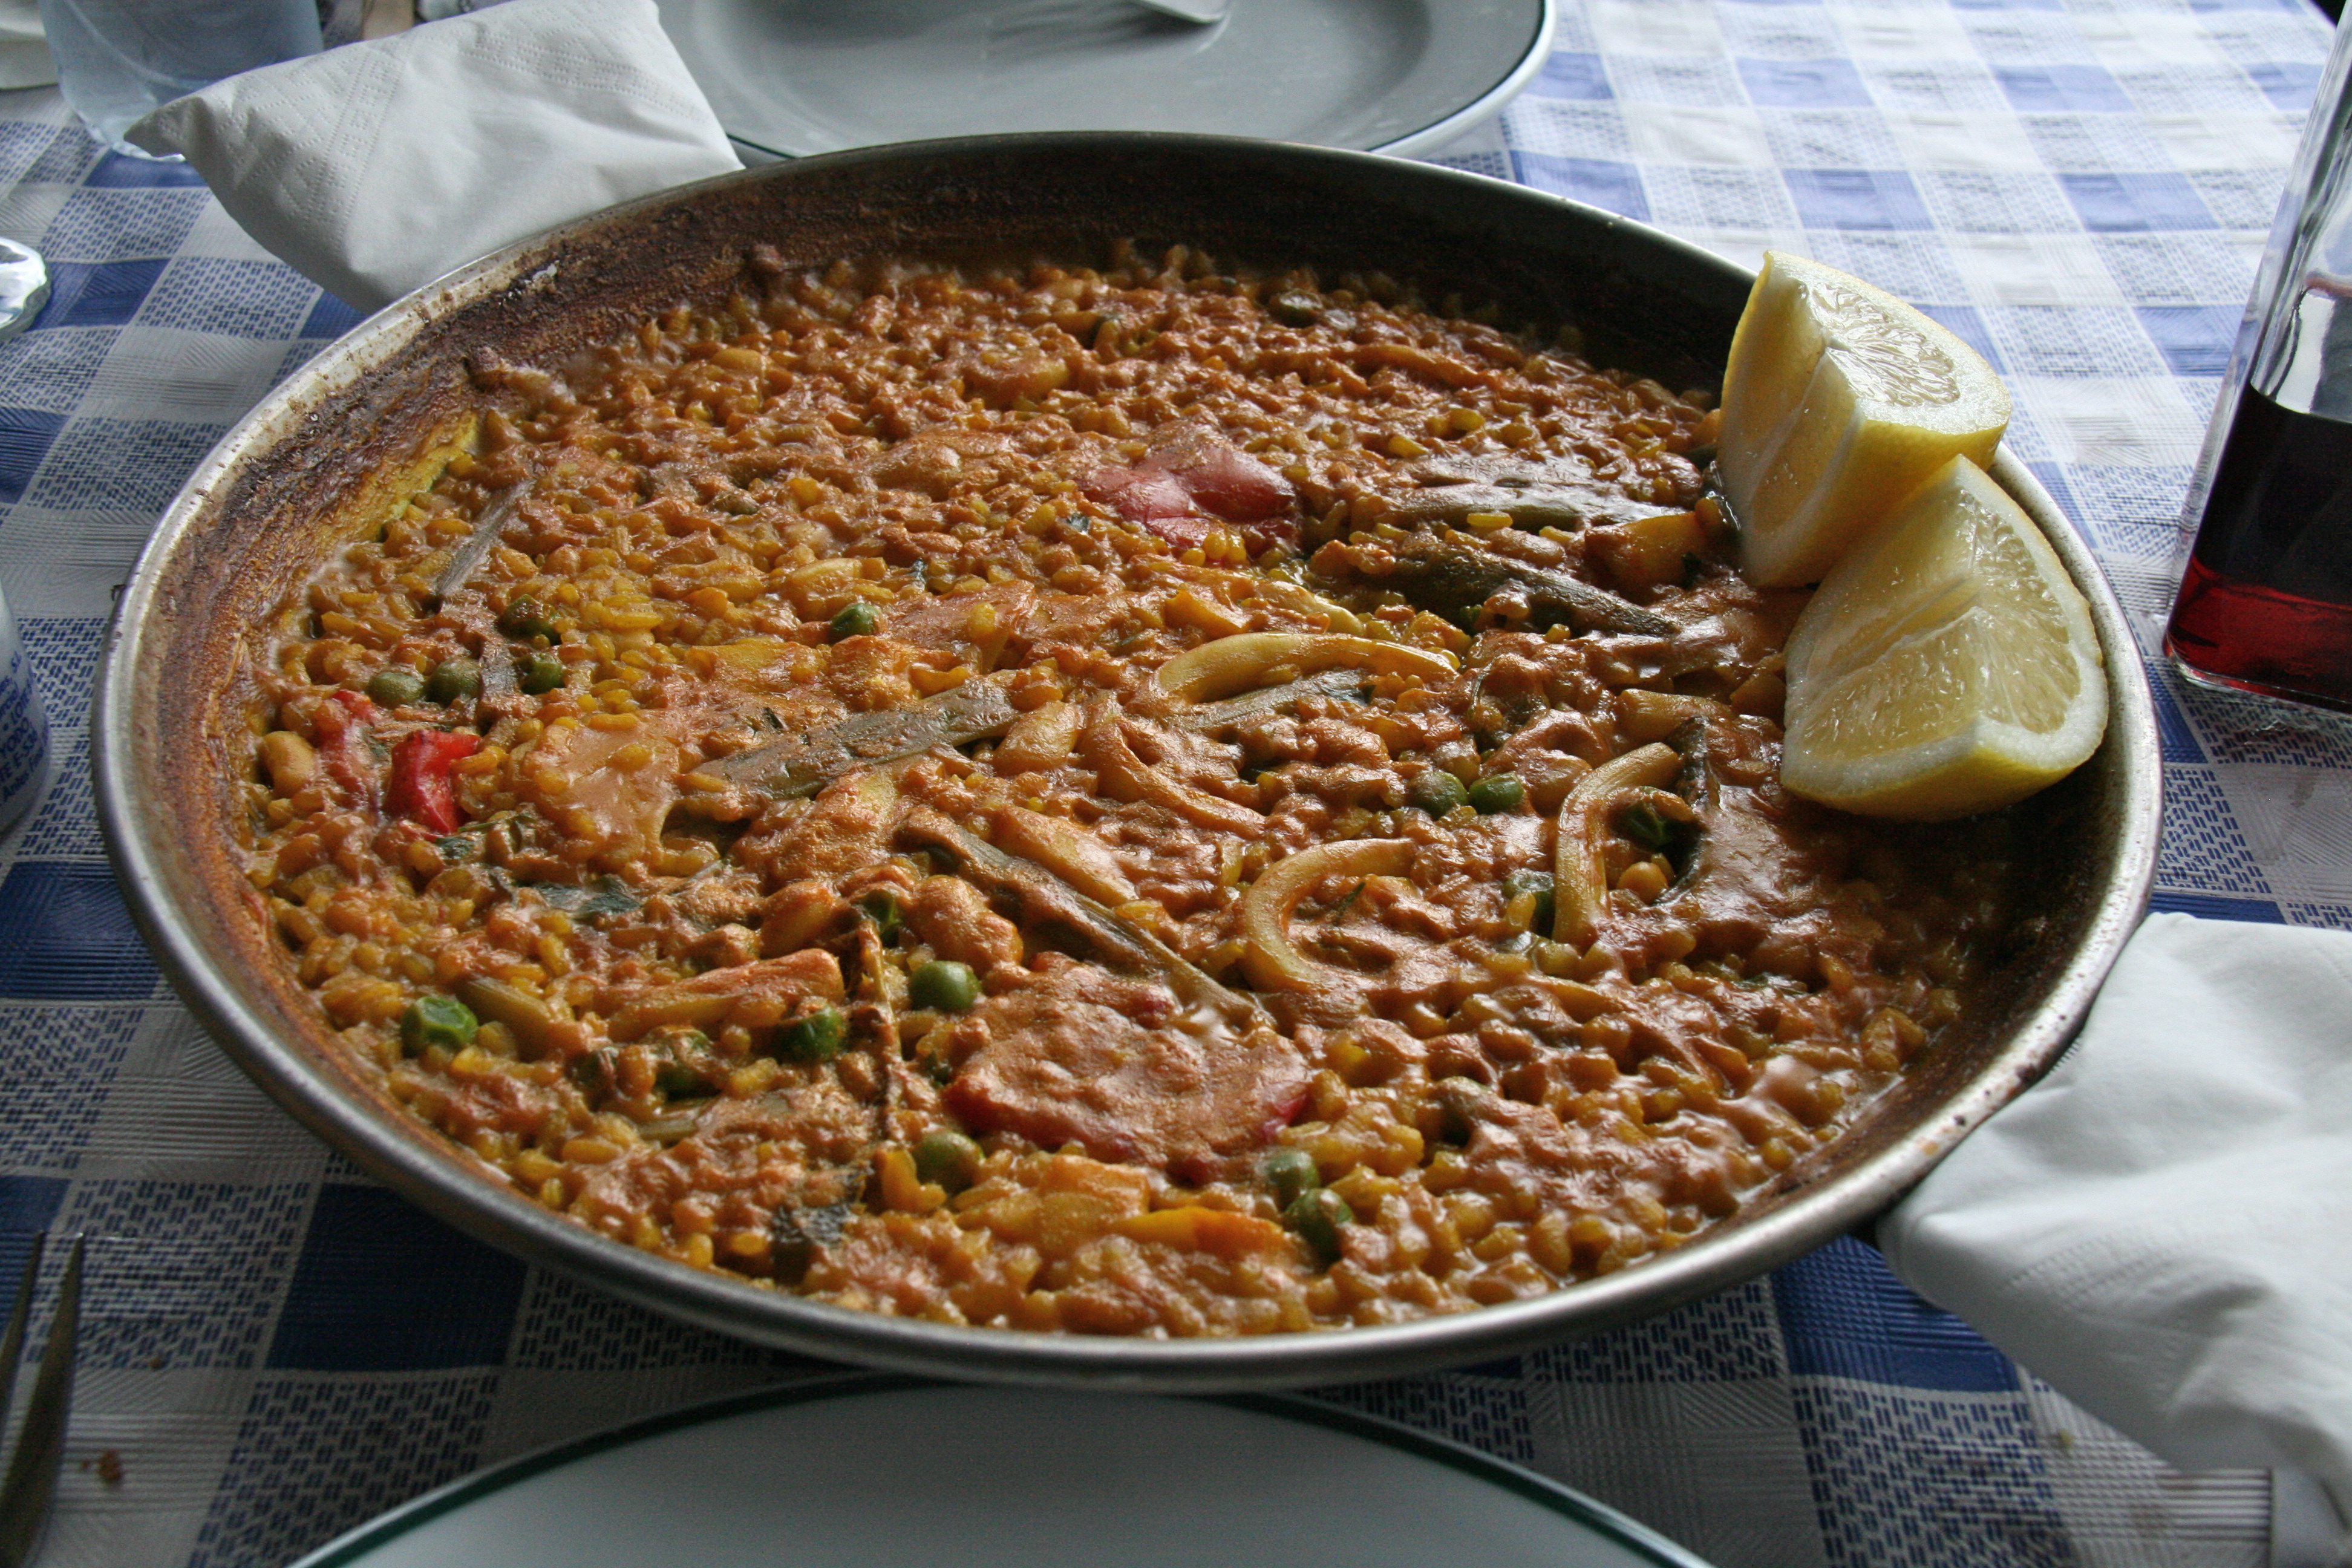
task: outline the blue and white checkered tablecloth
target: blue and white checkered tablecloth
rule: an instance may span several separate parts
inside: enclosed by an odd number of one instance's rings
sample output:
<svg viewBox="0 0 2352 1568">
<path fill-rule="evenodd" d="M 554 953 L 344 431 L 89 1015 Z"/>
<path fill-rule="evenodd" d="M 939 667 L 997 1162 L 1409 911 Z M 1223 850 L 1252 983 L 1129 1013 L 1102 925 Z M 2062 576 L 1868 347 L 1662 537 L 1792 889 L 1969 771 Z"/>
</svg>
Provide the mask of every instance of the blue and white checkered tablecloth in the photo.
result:
<svg viewBox="0 0 2352 1568">
<path fill-rule="evenodd" d="M 101 154 L 47 90 L 0 95 L 0 232 L 37 244 L 54 266 L 57 293 L 37 330 L 0 348 L 0 570 L 55 721 L 58 771 L 38 807 L 0 847 L 0 1278 L 12 1278 L 30 1230 L 95 1236 L 78 1408 L 47 1564 L 276 1564 L 418 1491 L 550 1439 L 695 1397 L 805 1373 L 810 1365 L 667 1321 L 462 1239 L 372 1184 L 267 1104 L 172 1001 L 114 893 L 91 816 L 87 699 L 110 602 L 154 520 L 192 466 L 253 402 L 356 318 L 256 247 L 184 170 Z M 2017 394 L 2010 441 L 2092 540 L 2150 651 L 2170 599 L 2177 510 L 2329 32 L 2300 0 L 1570 0 L 1555 55 L 1525 99 L 1444 160 L 1644 218 L 1750 264 L 1770 245 L 1815 255 L 1912 299 L 1985 352 Z M 2109 1431 L 1894 1281 L 1870 1249 L 1842 1241 L 1770 1277 L 1632 1329 L 1505 1363 L 1329 1392 L 1332 1398 L 1458 1438 L 1593 1492 L 1730 1568 L 2257 1568 L 2266 1561 L 2271 1483 L 2262 1472 L 2179 1474 Z M 2152 662 L 2168 773 L 2158 907 L 2260 921 L 2352 926 L 2352 731 L 2299 713 L 2189 689 Z"/>
</svg>

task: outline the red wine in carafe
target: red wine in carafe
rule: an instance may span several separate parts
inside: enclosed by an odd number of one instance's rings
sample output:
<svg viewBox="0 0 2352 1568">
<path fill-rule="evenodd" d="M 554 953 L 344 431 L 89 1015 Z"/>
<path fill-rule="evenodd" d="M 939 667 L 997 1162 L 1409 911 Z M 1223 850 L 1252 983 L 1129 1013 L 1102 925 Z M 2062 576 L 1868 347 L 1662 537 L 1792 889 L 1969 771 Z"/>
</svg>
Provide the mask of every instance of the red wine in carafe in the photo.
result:
<svg viewBox="0 0 2352 1568">
<path fill-rule="evenodd" d="M 2194 678 L 2352 711 L 2352 422 L 2292 410 L 2249 386 L 2242 394 L 2218 466 L 2167 637 L 2167 649 Z"/>
<path fill-rule="evenodd" d="M 2166 638 L 2166 648 L 2190 679 L 2352 711 L 2352 27 L 2338 30 L 2276 212 L 2183 517 L 2197 523 L 2197 534 Z"/>
</svg>

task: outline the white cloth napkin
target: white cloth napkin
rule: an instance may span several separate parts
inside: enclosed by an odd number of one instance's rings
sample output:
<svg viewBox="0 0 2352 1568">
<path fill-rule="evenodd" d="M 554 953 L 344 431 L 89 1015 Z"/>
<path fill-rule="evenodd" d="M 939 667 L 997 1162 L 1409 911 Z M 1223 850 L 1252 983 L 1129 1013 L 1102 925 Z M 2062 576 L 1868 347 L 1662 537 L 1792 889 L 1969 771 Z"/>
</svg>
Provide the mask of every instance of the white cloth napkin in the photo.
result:
<svg viewBox="0 0 2352 1568">
<path fill-rule="evenodd" d="M 614 203 L 740 167 L 723 131 L 660 26 L 653 0 L 513 0 L 494 8 L 240 74 L 164 105 L 129 128 L 127 140 L 150 152 L 184 153 L 238 223 L 268 248 L 348 303 L 372 310 L 477 256 Z"/>
<path fill-rule="evenodd" d="M 1895 1270 L 1922 1295 L 1960 1316 L 2075 1403 L 2183 1468 L 2274 1467 L 2318 1482 L 2282 1489 L 2319 1508 L 2320 1556 L 2299 1545 L 2302 1562 L 2342 1560 L 2352 1507 L 2352 933 L 2158 915 L 2133 937 L 2071 1051 L 2047 1076 L 1969 1137 L 1881 1225 L 1879 1238 Z"/>
</svg>

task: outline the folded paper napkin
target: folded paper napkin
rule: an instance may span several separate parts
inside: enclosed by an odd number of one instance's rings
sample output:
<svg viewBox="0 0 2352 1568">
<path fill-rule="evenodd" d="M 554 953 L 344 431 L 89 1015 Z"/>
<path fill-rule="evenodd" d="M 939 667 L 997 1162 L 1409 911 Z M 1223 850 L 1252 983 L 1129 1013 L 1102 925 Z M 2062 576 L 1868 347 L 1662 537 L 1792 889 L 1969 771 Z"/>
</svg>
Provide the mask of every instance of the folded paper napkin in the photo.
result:
<svg viewBox="0 0 2352 1568">
<path fill-rule="evenodd" d="M 164 105 L 130 127 L 126 138 L 151 153 L 184 154 L 234 218 L 268 248 L 351 305 L 372 310 L 465 262 L 539 231 L 617 202 L 740 167 L 723 131 L 660 26 L 653 0 L 513 0 L 494 8 L 240 74 Z"/>
<path fill-rule="evenodd" d="M 1919 1293 L 1961 1317 L 2077 1404 L 2182 1468 L 2273 1468 L 2282 1471 L 2281 1532 L 2305 1540 L 2273 1561 L 2338 1562 L 2352 1513 L 2352 932 L 2152 916 L 2130 942 L 2071 1052 L 2047 1076 L 1964 1142 L 1880 1226 L 1880 1240 L 1895 1270 Z M 2288 1498 L 2306 1499 L 2300 1518 L 2288 1518 Z"/>
</svg>

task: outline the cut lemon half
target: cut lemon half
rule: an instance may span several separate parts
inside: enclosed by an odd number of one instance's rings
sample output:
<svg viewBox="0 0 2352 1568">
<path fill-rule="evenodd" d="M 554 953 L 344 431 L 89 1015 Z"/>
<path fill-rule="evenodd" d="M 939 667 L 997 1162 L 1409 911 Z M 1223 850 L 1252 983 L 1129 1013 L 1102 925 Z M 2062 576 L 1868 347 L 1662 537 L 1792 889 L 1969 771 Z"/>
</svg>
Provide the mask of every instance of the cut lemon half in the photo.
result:
<svg viewBox="0 0 2352 1568">
<path fill-rule="evenodd" d="M 1878 521 L 1953 456 L 1989 465 L 2011 416 L 2011 397 L 1990 365 L 1963 342 L 1921 312 L 1857 278 L 1807 259 L 1769 250 L 1735 333 L 1724 383 L 1718 466 L 1724 494 L 1739 526 L 1744 574 L 1759 586 L 1790 586 L 1818 581 Z"/>
<path fill-rule="evenodd" d="M 1964 458 L 1952 458 L 1830 574 L 1797 621 L 1787 646 L 1787 724 L 1781 781 L 1790 791 L 1858 814 L 1930 822 L 2006 806 L 2063 776 L 2093 754 L 2105 731 L 2107 700 L 2102 658 L 2087 606 L 2033 521 L 1981 469 Z"/>
</svg>

